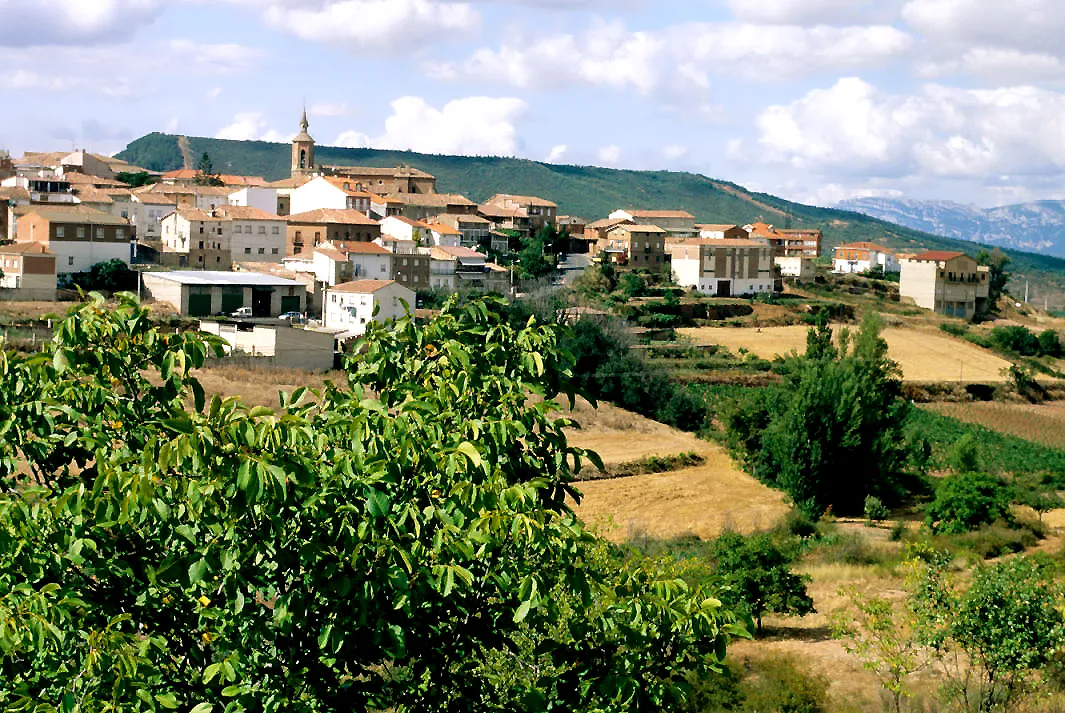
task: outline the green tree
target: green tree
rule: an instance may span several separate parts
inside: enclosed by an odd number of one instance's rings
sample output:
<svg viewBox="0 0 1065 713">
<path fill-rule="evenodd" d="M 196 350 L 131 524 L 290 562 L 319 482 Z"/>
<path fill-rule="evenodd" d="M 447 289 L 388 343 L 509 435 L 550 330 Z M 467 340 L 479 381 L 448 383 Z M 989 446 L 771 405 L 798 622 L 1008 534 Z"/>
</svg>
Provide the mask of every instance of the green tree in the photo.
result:
<svg viewBox="0 0 1065 713">
<path fill-rule="evenodd" d="M 518 255 L 519 265 L 519 276 L 523 279 L 540 279 L 552 276 L 558 272 L 555 252 L 557 248 L 558 234 L 554 226 L 550 224 L 546 224 L 533 235 L 523 240 L 523 246 Z"/>
<path fill-rule="evenodd" d="M 890 696 L 894 713 L 901 713 L 903 698 L 908 695 L 907 680 L 912 675 L 929 664 L 928 653 L 916 636 L 917 622 L 912 610 L 884 597 L 867 596 L 851 586 L 840 591 L 848 604 L 833 616 L 833 631 L 836 638 L 842 639 L 847 652 L 858 657 L 866 669 L 872 672 Z"/>
<path fill-rule="evenodd" d="M 946 692 L 952 703 L 970 713 L 988 713 L 1011 710 L 1032 691 L 1037 675 L 1051 664 L 1065 643 L 1062 591 L 1043 562 L 1027 557 L 1017 557 L 976 568 L 969 586 L 963 587 L 952 580 L 941 559 L 929 564 L 919 564 L 911 603 L 917 616 L 918 634 L 923 642 L 932 648 L 947 683 Z"/>
<path fill-rule="evenodd" d="M 806 589 L 807 578 L 789 571 L 793 561 L 773 541 L 768 534 L 745 536 L 727 530 L 712 545 L 713 572 L 723 587 L 722 598 L 731 605 L 747 611 L 756 623 L 756 631 L 761 634 L 763 616 L 767 613 L 802 616 L 816 611 Z"/>
<path fill-rule="evenodd" d="M 784 384 L 761 402 L 762 412 L 728 420 L 730 427 L 746 423 L 745 432 L 737 435 L 733 442 L 744 443 L 747 452 L 743 460 L 755 476 L 785 491 L 808 517 L 818 519 L 830 506 L 837 512 L 861 514 L 865 497 L 873 493 L 885 501 L 896 498 L 896 475 L 907 459 L 903 430 L 908 405 L 902 398 L 898 366 L 887 358 L 887 350 L 876 315 L 869 314 L 855 336 L 843 329 L 837 346 L 828 327 L 823 321 L 809 332 L 807 353 L 784 362 Z"/>
<path fill-rule="evenodd" d="M 970 473 L 979 471 L 981 461 L 979 444 L 972 434 L 966 433 L 953 445 L 948 456 L 949 464 L 955 473 Z"/>
<path fill-rule="evenodd" d="M 629 271 L 623 274 L 618 281 L 618 290 L 628 299 L 645 296 L 648 292 L 648 286 L 644 277 L 634 272 Z"/>
<path fill-rule="evenodd" d="M 96 296 L 61 324 L 48 354 L 29 357 L 0 353 L 0 595 L 0 708 L 76 711 L 339 711 L 376 709 L 450 711 L 556 707 L 580 711 L 663 710 L 682 700 L 687 678 L 720 666 L 729 634 L 742 633 L 709 592 L 637 561 L 623 560 L 589 534 L 565 503 L 580 496 L 569 482 L 585 453 L 569 446 L 552 398 L 567 388 L 570 358 L 559 349 L 560 328 L 531 321 L 518 329 L 507 324 L 494 302 L 448 303 L 439 318 L 421 327 L 408 320 L 371 327 L 348 366 L 347 383 L 280 395 L 278 409 L 246 408 L 235 399 L 207 398 L 193 373 L 221 343 L 198 333 L 162 333 L 130 294 L 115 308 Z M 521 675 L 502 677 L 489 663 L 508 655 Z M 526 650 L 546 659 L 545 668 L 523 667 L 513 656 Z"/>
<path fill-rule="evenodd" d="M 212 161 L 208 153 L 204 151 L 197 165 L 197 174 L 194 180 L 197 185 L 212 186 L 220 186 L 224 184 L 215 172 Z"/>
<path fill-rule="evenodd" d="M 1000 520 L 1008 521 L 1012 519 L 1010 508 L 1013 492 L 1011 486 L 997 476 L 984 473 L 965 472 L 945 478 L 937 487 L 935 500 L 926 507 L 926 522 L 934 533 L 960 534 L 972 531 Z"/>
<path fill-rule="evenodd" d="M 989 267 L 988 289 L 989 293 L 984 310 L 984 315 L 996 313 L 998 303 L 1002 296 L 1008 292 L 1007 288 L 1010 278 L 1010 274 L 1007 269 L 1011 261 L 1010 257 L 998 248 L 994 248 L 991 252 L 981 248 L 976 257 L 978 264 Z"/>
<path fill-rule="evenodd" d="M 121 172 L 116 174 L 115 178 L 128 186 L 132 188 L 140 187 L 153 184 L 159 181 L 156 177 L 149 173 L 143 171 L 138 173 Z"/>
</svg>

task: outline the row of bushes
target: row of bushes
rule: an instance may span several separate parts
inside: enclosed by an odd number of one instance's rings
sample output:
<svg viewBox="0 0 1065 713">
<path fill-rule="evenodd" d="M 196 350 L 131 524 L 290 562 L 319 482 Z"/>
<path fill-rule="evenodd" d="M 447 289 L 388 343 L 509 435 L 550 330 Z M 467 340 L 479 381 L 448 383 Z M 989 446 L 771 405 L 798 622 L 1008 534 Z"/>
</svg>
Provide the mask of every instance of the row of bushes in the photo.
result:
<svg viewBox="0 0 1065 713">
<path fill-rule="evenodd" d="M 1056 331 L 1051 329 L 1044 330 L 1037 335 L 1025 326 L 1017 325 L 996 327 L 985 334 L 979 334 L 970 330 L 969 326 L 965 324 L 946 323 L 939 326 L 942 330 L 954 336 L 959 337 L 979 346 L 1001 352 L 1012 356 L 1065 358 L 1065 345 Z"/>
</svg>

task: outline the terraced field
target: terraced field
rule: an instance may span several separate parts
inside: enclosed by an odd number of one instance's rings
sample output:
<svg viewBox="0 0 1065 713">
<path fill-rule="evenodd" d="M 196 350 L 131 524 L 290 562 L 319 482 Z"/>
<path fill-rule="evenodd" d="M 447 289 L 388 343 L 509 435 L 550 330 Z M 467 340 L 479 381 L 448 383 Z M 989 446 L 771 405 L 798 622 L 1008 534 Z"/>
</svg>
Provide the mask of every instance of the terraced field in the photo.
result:
<svg viewBox="0 0 1065 713">
<path fill-rule="evenodd" d="M 884 330 L 883 335 L 888 344 L 889 355 L 901 366 L 905 380 L 920 382 L 1003 382 L 1006 378 L 1002 372 L 1010 366 L 1009 362 L 977 346 L 939 332 L 893 327 Z M 711 327 L 678 329 L 678 335 L 690 339 L 696 344 L 720 344 L 735 352 L 742 348 L 765 359 L 805 349 L 807 327 L 801 326 L 756 328 L 755 329 Z"/>
<path fill-rule="evenodd" d="M 1058 401 L 1039 405 L 990 402 L 964 403 L 943 403 L 929 404 L 927 408 L 937 413 L 1055 448 L 1065 449 L 1065 402 Z"/>
<path fill-rule="evenodd" d="M 787 514 L 789 509 L 780 493 L 766 487 L 739 469 L 721 447 L 605 403 L 598 412 L 586 404 L 579 404 L 572 415 L 584 428 L 569 433 L 571 444 L 596 450 L 606 463 L 623 463 L 648 457 L 695 452 L 707 459 L 702 465 L 673 472 L 581 483 L 584 499 L 576 510 L 582 518 L 610 540 L 624 541 L 643 536 L 662 539 L 691 535 L 707 538 L 715 537 L 726 527 L 742 532 L 750 532 L 770 528 Z"/>
</svg>

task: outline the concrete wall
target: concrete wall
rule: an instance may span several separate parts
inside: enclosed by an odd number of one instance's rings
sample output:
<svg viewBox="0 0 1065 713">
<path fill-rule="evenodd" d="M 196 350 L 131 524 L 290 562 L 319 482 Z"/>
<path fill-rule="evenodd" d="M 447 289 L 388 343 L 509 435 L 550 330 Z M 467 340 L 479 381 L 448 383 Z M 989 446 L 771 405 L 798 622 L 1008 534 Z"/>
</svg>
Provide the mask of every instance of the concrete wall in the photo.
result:
<svg viewBox="0 0 1065 713">
<path fill-rule="evenodd" d="M 232 193 L 229 197 L 229 204 L 236 206 L 254 207 L 272 214 L 276 214 L 278 206 L 278 193 L 276 189 L 259 187 L 246 187 Z"/>
<path fill-rule="evenodd" d="M 347 209 L 347 194 L 327 181 L 321 178 L 317 178 L 300 187 L 293 190 L 291 194 L 289 210 L 294 215 L 322 208 L 341 209 Z"/>
<path fill-rule="evenodd" d="M 244 262 L 279 262 L 286 254 L 286 238 L 287 226 L 284 221 L 233 220 L 231 227 L 231 252 L 233 261 Z"/>
<path fill-rule="evenodd" d="M 335 342 L 332 334 L 288 326 L 255 326 L 250 330 L 240 328 L 235 324 L 202 320 L 200 324 L 200 331 L 216 335 L 225 340 L 227 353 L 238 353 L 269 358 L 271 365 L 284 368 L 293 368 L 314 371 L 326 371 L 332 369 L 334 361 Z"/>
<path fill-rule="evenodd" d="M 911 260 L 903 260 L 901 264 L 900 287 L 900 298 L 911 298 L 917 306 L 934 311 L 936 307 L 936 284 L 939 268 L 936 262 L 922 262 Z"/>
<path fill-rule="evenodd" d="M 170 303 L 180 314 L 188 314 L 188 292 L 182 289 L 181 284 L 169 280 L 165 280 L 146 271 L 142 276 L 142 287 L 145 297 L 159 302 Z"/>
<path fill-rule="evenodd" d="M 773 261 L 780 269 L 781 276 L 786 277 L 798 278 L 801 281 L 813 281 L 816 276 L 816 264 L 814 259 L 794 257 L 776 257 Z"/>
</svg>

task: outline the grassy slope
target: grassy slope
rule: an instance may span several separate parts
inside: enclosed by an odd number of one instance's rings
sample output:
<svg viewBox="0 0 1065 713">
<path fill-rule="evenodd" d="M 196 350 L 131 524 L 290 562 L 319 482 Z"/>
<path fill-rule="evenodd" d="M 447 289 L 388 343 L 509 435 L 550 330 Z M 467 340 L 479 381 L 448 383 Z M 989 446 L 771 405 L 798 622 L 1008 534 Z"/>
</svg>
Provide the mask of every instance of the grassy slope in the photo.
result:
<svg viewBox="0 0 1065 713">
<path fill-rule="evenodd" d="M 782 226 L 823 228 L 827 250 L 846 241 L 875 240 L 897 249 L 923 248 L 974 251 L 973 243 L 933 236 L 852 212 L 806 206 L 765 194 L 753 193 L 737 185 L 694 174 L 663 171 L 629 171 L 592 167 L 555 165 L 520 159 L 492 157 L 461 157 L 363 149 L 348 149 L 320 146 L 317 150 L 316 161 L 323 164 L 390 166 L 406 163 L 438 176 L 440 192 L 459 192 L 478 202 L 497 192 L 537 195 L 558 202 L 560 213 L 597 219 L 620 207 L 673 208 L 690 210 L 700 221 L 743 224 L 759 220 Z M 289 175 L 289 145 L 254 141 L 234 141 L 188 137 L 193 157 L 209 152 L 216 171 L 279 178 Z M 132 142 L 118 157 L 153 170 L 170 170 L 183 166 L 176 136 L 154 133 Z M 1046 284 L 1053 292 L 1065 292 L 1065 260 L 1010 250 L 1016 281 L 1027 279 Z"/>
</svg>

